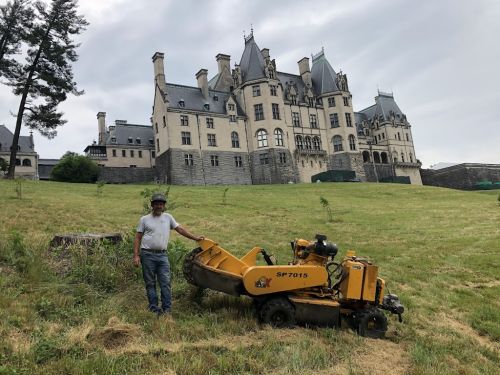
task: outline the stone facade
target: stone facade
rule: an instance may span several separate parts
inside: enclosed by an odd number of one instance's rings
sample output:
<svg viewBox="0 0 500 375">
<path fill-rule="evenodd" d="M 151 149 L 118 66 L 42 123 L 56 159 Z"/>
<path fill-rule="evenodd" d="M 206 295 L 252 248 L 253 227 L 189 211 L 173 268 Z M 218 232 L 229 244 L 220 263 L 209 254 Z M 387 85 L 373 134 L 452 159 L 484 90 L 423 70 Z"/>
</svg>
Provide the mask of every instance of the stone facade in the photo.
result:
<svg viewBox="0 0 500 375">
<path fill-rule="evenodd" d="M 101 166 L 99 173 L 99 181 L 110 183 L 134 183 L 153 182 L 157 181 L 155 168 L 133 168 L 113 167 L 109 167 Z"/>
<path fill-rule="evenodd" d="M 18 142 L 18 149 L 16 159 L 15 178 L 19 177 L 29 179 L 38 179 L 38 155 L 35 150 L 33 135 L 31 132 L 30 136 L 20 136 Z M 11 147 L 14 134 L 4 125 L 0 125 L 0 159 L 2 159 L 8 164 L 10 161 Z"/>
<path fill-rule="evenodd" d="M 298 62 L 299 75 L 279 72 L 268 48 L 259 49 L 252 34 L 245 39 L 245 47 L 239 64 L 230 70 L 230 55 L 217 54 L 218 73 L 209 80 L 207 69 L 200 69 L 196 74 L 197 87 L 183 86 L 167 82 L 165 74 L 165 55 L 158 52 L 153 56 L 155 90 L 152 121 L 154 132 L 157 170 L 160 180 L 174 184 L 258 184 L 300 182 L 310 182 L 313 175 L 330 170 L 352 170 L 361 181 L 376 181 L 377 175 L 369 172 L 374 162 L 382 177 L 408 175 L 413 184 L 421 184 L 419 173 L 420 164 L 416 158 L 410 124 L 395 103 L 392 94 L 378 93 L 375 105 L 355 113 L 346 75 L 333 70 L 323 51 L 312 57 L 312 67 L 306 57 Z"/>
<path fill-rule="evenodd" d="M 436 170 L 428 169 L 422 169 L 421 172 L 422 180 L 424 185 L 429 185 L 443 187 L 466 190 L 472 190 L 477 188 L 477 184 L 484 181 L 488 181 L 494 183 L 500 183 L 500 164 L 486 164 L 464 163 Z"/>
</svg>

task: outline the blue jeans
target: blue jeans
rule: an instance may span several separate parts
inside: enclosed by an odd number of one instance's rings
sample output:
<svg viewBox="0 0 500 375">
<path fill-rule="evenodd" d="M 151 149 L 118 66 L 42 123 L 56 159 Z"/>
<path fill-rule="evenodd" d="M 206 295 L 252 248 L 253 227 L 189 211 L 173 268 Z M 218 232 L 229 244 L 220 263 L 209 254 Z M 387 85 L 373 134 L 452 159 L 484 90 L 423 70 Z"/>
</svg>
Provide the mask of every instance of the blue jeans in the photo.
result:
<svg viewBox="0 0 500 375">
<path fill-rule="evenodd" d="M 171 308 L 171 297 L 170 274 L 170 266 L 166 253 L 154 253 L 143 251 L 142 250 L 140 255 L 143 274 L 149 306 L 149 310 L 155 312 L 170 312 Z M 157 280 L 160 287 L 161 297 L 161 311 L 158 307 L 158 299 L 156 287 L 156 282 Z"/>
</svg>

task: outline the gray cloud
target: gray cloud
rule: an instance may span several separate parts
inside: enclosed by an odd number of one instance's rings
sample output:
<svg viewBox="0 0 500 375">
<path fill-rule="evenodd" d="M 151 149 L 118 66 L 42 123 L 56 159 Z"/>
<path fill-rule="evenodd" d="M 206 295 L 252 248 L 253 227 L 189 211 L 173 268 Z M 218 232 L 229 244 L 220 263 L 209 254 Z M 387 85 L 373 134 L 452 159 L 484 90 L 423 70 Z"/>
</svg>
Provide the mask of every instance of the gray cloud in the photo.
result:
<svg viewBox="0 0 500 375">
<path fill-rule="evenodd" d="M 153 100 L 153 78 L 151 56 L 157 51 L 165 52 L 165 72 L 169 82 L 195 86 L 195 73 L 201 68 L 208 68 L 210 77 L 217 72 L 215 54 L 222 53 L 230 54 L 232 63 L 239 62 L 243 49 L 243 29 L 249 34 L 252 23 L 258 47 L 270 49 L 271 57 L 276 59 L 278 70 L 298 74 L 297 61 L 324 48 L 326 55 L 336 71 L 341 69 L 348 75 L 355 111 L 373 104 L 377 89 L 394 92 L 395 99 L 411 123 L 418 158 L 427 166 L 441 161 L 500 163 L 500 133 L 499 128 L 500 76 L 497 72 L 500 52 L 496 39 L 500 33 L 500 3 L 492 0 L 464 1 L 441 0 L 437 1 L 384 0 L 336 1 L 221 1 L 109 0 L 105 2 L 85 0 L 80 2 L 82 11 L 91 23 L 88 29 L 81 37 L 80 59 L 75 65 L 75 78 L 87 95 L 69 100 L 62 106 L 69 124 L 60 129 L 58 137 L 50 141 L 35 135 L 37 150 L 42 158 L 59 157 L 67 150 L 80 152 L 97 137 L 96 112 L 107 111 L 109 122 L 123 118 L 133 123 L 148 124 Z M 0 121 L 12 129 L 14 121 L 8 112 L 16 109 L 19 100 L 11 97 L 8 87 L 0 87 Z"/>
</svg>

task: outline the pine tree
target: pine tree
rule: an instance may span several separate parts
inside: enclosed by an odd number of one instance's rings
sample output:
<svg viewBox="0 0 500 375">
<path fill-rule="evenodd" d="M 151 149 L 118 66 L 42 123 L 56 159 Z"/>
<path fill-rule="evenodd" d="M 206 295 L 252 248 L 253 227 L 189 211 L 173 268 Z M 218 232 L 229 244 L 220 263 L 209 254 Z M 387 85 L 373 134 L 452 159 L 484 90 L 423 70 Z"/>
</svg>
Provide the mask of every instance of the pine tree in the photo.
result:
<svg viewBox="0 0 500 375">
<path fill-rule="evenodd" d="M 14 178 L 18 142 L 22 124 L 32 129 L 36 129 L 43 135 L 52 139 L 56 134 L 56 128 L 67 123 L 63 118 L 63 113 L 57 110 L 58 104 L 66 100 L 67 94 L 80 95 L 84 92 L 78 90 L 73 76 L 72 63 L 78 60 L 76 49 L 79 45 L 74 43 L 72 37 L 81 33 L 88 24 L 83 16 L 77 14 L 77 0 L 52 0 L 48 8 L 44 2 L 38 2 L 34 4 L 38 18 L 27 34 L 25 40 L 28 47 L 26 61 L 9 79 L 9 83 L 13 88 L 14 94 L 21 97 L 17 117 L 10 158 L 8 178 Z"/>
<path fill-rule="evenodd" d="M 12 70 L 17 67 L 17 62 L 10 57 L 19 53 L 21 43 L 32 26 L 33 14 L 34 16 L 32 5 L 30 0 L 15 0 L 0 6 L 0 77 L 5 76 L 10 76 Z"/>
</svg>

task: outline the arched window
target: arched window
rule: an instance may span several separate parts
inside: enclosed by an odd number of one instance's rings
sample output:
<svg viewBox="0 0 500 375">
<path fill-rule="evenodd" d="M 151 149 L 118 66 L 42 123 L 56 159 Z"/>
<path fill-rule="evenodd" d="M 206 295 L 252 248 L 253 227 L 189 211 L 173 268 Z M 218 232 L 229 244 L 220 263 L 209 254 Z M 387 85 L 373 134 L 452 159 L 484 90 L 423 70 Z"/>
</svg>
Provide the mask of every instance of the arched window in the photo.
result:
<svg viewBox="0 0 500 375">
<path fill-rule="evenodd" d="M 410 162 L 413 163 L 413 157 L 411 151 L 409 154 Z"/>
<path fill-rule="evenodd" d="M 295 138 L 296 145 L 297 149 L 302 150 L 303 148 L 303 139 L 301 135 L 297 135 Z"/>
<path fill-rule="evenodd" d="M 305 149 L 307 150 L 311 150 L 312 148 L 312 144 L 311 137 L 307 136 L 305 138 Z"/>
<path fill-rule="evenodd" d="M 233 148 L 238 148 L 240 147 L 239 140 L 239 136 L 237 132 L 233 131 L 231 134 L 231 143 Z"/>
<path fill-rule="evenodd" d="M 16 166 L 20 166 L 21 164 L 21 160 L 20 159 L 16 159 Z"/>
<path fill-rule="evenodd" d="M 388 157 L 386 152 L 382 152 L 381 155 L 382 162 L 383 164 L 387 164 L 388 162 Z"/>
<path fill-rule="evenodd" d="M 29 159 L 23 159 L 22 164 L 22 166 L 31 167 L 32 163 L 31 165 L 31 160 Z"/>
<path fill-rule="evenodd" d="M 258 146 L 259 148 L 268 146 L 267 135 L 267 131 L 263 129 L 261 129 L 257 131 L 257 136 Z"/>
<path fill-rule="evenodd" d="M 362 155 L 363 157 L 363 162 L 366 163 L 370 162 L 370 155 L 368 151 L 363 151 Z"/>
<path fill-rule="evenodd" d="M 283 137 L 283 132 L 281 129 L 277 128 L 274 131 L 275 141 L 275 145 L 278 146 L 284 146 Z"/>
<path fill-rule="evenodd" d="M 353 136 L 352 134 L 348 136 L 350 150 L 353 151 L 357 150 L 356 149 L 356 140 L 354 136 L 354 134 Z"/>
<path fill-rule="evenodd" d="M 338 135 L 335 135 L 332 140 L 334 151 L 334 152 L 338 152 L 343 151 L 342 141 L 342 137 Z"/>
<path fill-rule="evenodd" d="M 319 137 L 314 137 L 312 138 L 313 148 L 315 150 L 321 150 L 321 141 Z"/>
<path fill-rule="evenodd" d="M 373 158 L 375 163 L 380 163 L 380 157 L 379 153 L 375 151 L 374 153 L 373 151 Z"/>
<path fill-rule="evenodd" d="M 402 151 L 401 156 L 401 160 L 404 164 L 405 161 L 404 154 Z"/>
</svg>

